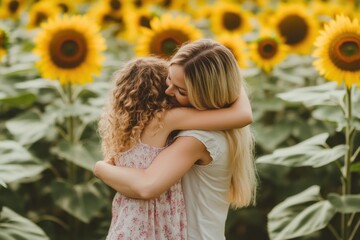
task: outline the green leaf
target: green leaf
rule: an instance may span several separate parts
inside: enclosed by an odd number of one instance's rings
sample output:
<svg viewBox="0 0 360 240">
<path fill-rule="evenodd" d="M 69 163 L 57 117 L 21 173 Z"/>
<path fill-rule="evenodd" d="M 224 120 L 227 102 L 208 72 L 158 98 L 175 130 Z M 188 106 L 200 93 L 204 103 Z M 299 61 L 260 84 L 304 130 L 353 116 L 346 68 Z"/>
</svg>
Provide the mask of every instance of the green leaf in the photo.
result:
<svg viewBox="0 0 360 240">
<path fill-rule="evenodd" d="M 261 145 L 265 150 L 271 151 L 276 148 L 276 147 L 287 139 L 290 135 L 292 131 L 293 127 L 293 125 L 289 123 L 283 122 L 282 124 L 278 124 L 274 126 L 266 126 L 262 124 L 253 124 L 253 128 L 255 137 L 257 139 L 257 143 Z"/>
<path fill-rule="evenodd" d="M 356 195 L 344 195 L 342 196 L 334 193 L 330 193 L 327 197 L 329 201 L 338 212 L 343 213 L 349 213 L 360 212 L 360 194 Z"/>
<path fill-rule="evenodd" d="M 7 207 L 3 207 L 0 213 L 0 239 L 5 240 L 48 240 L 49 238 L 44 232 L 41 228 L 31 221 L 19 215 Z"/>
<path fill-rule="evenodd" d="M 350 168 L 350 171 L 353 172 L 360 172 L 360 162 L 358 163 L 353 163 Z"/>
<path fill-rule="evenodd" d="M 337 125 L 337 131 L 341 131 L 346 125 L 346 121 L 345 116 L 341 110 L 342 109 L 338 106 L 321 106 L 312 112 L 312 116 L 316 119 L 333 123 L 336 123 Z"/>
<path fill-rule="evenodd" d="M 38 79 L 31 80 L 22 82 L 15 84 L 15 87 L 18 89 L 33 89 L 48 88 L 52 88 L 55 83 L 48 80 L 42 78 L 38 78 Z"/>
<path fill-rule="evenodd" d="M 286 101 L 293 102 L 300 102 L 309 107 L 319 105 L 338 105 L 343 98 L 345 94 L 345 90 L 336 90 L 337 84 L 333 82 L 329 82 L 321 85 L 301 88 L 298 88 L 287 92 L 276 95 L 280 98 Z"/>
<path fill-rule="evenodd" d="M 5 181 L 0 178 L 0 185 L 6 188 L 7 186 L 5 182 Z"/>
<path fill-rule="evenodd" d="M 91 146 L 90 143 L 84 143 L 82 144 L 78 143 L 72 144 L 68 142 L 64 141 L 61 141 L 57 146 L 52 149 L 53 153 L 54 153 L 63 158 L 79 166 L 88 170 L 92 171 L 94 165 L 97 161 L 101 159 L 101 154 L 94 154 L 94 146 Z"/>
<path fill-rule="evenodd" d="M 14 96 L 0 96 L 0 103 L 11 106 L 15 107 L 18 106 L 28 106 L 34 103 L 36 99 L 36 97 L 34 94 L 30 93 L 21 93 L 21 94 Z"/>
<path fill-rule="evenodd" d="M 298 194 L 290 197 L 289 197 L 272 209 L 268 216 L 268 230 L 271 240 L 282 240 L 294 238 L 310 234 L 323 228 L 326 227 L 335 214 L 335 210 L 329 202 L 321 199 L 319 186 L 313 186 Z"/>
<path fill-rule="evenodd" d="M 257 110 L 268 111 L 280 111 L 284 109 L 285 107 L 285 102 L 277 98 L 271 98 L 269 99 L 254 99 L 252 102 L 252 103 Z"/>
<path fill-rule="evenodd" d="M 19 64 L 14 64 L 9 67 L 5 68 L 2 70 L 2 74 L 5 76 L 11 76 L 15 75 L 24 74 L 28 72 L 34 72 L 34 63 L 17 63 Z"/>
<path fill-rule="evenodd" d="M 32 111 L 28 111 L 6 122 L 6 126 L 9 131 L 15 138 L 19 143 L 23 145 L 27 144 L 31 144 L 35 142 L 44 137 L 51 126 L 54 122 L 48 121 L 44 118 L 42 118 L 36 113 Z"/>
<path fill-rule="evenodd" d="M 321 134 L 307 140 L 296 145 L 290 147 L 277 149 L 272 154 L 263 156 L 257 159 L 257 163 L 261 163 L 281 165 L 293 167 L 311 166 L 315 168 L 323 166 L 332 162 L 336 160 L 345 155 L 347 149 L 347 145 L 339 145 L 332 148 L 324 148 L 325 142 L 329 134 L 325 133 L 326 134 Z"/>
<path fill-rule="evenodd" d="M 7 183 L 13 182 L 15 181 L 22 180 L 25 178 L 29 178 L 37 175 L 47 168 L 46 165 L 34 159 L 34 157 L 24 148 L 16 142 L 12 141 L 1 141 L 0 144 L 0 178 Z"/>
<path fill-rule="evenodd" d="M 51 190 L 52 197 L 56 204 L 64 210 L 71 215 L 84 222 L 89 223 L 92 218 L 98 214 L 100 209 L 109 203 L 106 197 L 102 191 L 103 186 L 97 182 L 89 183 L 78 184 L 74 185 L 67 182 L 62 181 L 58 180 L 53 182 L 51 185 L 52 192 Z"/>
</svg>

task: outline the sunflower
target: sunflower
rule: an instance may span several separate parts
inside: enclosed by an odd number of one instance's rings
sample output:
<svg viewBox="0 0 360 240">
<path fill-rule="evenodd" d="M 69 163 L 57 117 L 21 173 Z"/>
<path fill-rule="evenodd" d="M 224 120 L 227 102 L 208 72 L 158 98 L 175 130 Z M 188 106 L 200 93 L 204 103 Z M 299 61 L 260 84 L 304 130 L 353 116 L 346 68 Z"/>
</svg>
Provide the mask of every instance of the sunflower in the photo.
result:
<svg viewBox="0 0 360 240">
<path fill-rule="evenodd" d="M 319 58 L 314 61 L 314 65 L 321 75 L 323 75 L 328 80 L 335 81 L 340 85 L 343 81 L 348 88 L 355 84 L 360 88 L 360 26 L 359 19 L 351 19 L 342 15 L 338 15 L 335 19 L 326 24 L 324 29 L 316 40 L 315 45 L 316 48 L 313 54 L 314 57 Z"/>
<path fill-rule="evenodd" d="M 169 10 L 183 10 L 187 8 L 188 6 L 188 1 L 186 0 L 156 0 L 154 1 L 157 6 L 159 6 L 164 9 Z"/>
<path fill-rule="evenodd" d="M 240 5 L 236 4 L 226 3 L 220 2 L 214 6 L 213 11 L 210 18 L 210 22 L 212 31 L 216 34 L 221 34 L 225 33 L 234 34 L 240 34 L 245 33 L 251 30 L 251 26 L 250 21 L 251 16 L 250 12 L 240 9 Z"/>
<path fill-rule="evenodd" d="M 65 16 L 52 19 L 42 25 L 42 31 L 35 37 L 35 46 L 34 52 L 41 58 L 37 65 L 43 77 L 55 80 L 58 79 L 61 84 L 74 83 L 78 83 L 82 84 L 92 81 L 92 74 L 96 74 L 100 72 L 101 64 L 104 59 L 100 52 L 106 48 L 105 41 L 98 32 L 97 25 L 85 16 Z"/>
<path fill-rule="evenodd" d="M 302 4 L 288 4 L 284 5 L 281 5 L 279 9 L 273 18 L 273 28 L 277 30 L 278 34 L 284 38 L 285 42 L 291 49 L 291 51 L 300 54 L 308 54 L 312 47 L 318 31 L 318 23 L 312 15 L 308 14 L 306 6 Z"/>
<path fill-rule="evenodd" d="M 263 29 L 260 34 L 259 38 L 254 42 L 250 44 L 250 54 L 251 58 L 256 65 L 263 70 L 268 73 L 278 64 L 280 63 L 286 58 L 289 47 L 282 42 L 280 37 L 279 37 L 270 30 L 268 29 Z"/>
<path fill-rule="evenodd" d="M 132 26 L 126 29 L 127 33 L 127 37 L 132 41 L 137 39 L 140 33 L 142 28 L 146 28 L 151 29 L 150 23 L 151 21 L 155 16 L 155 14 L 151 12 L 148 8 L 135 8 L 128 12 L 125 16 L 125 21 L 127 26 Z"/>
<path fill-rule="evenodd" d="M 0 11 L 0 18 L 4 19 L 7 18 L 18 18 L 20 14 L 25 7 L 27 2 L 26 0 L 2 0 L 4 1 L 0 1 L 1 2 Z"/>
<path fill-rule="evenodd" d="M 125 5 L 118 8 L 116 7 L 112 7 L 109 3 L 102 1 L 101 1 L 91 6 L 87 14 L 90 18 L 94 20 L 102 29 L 104 29 L 110 26 L 116 27 L 115 31 L 119 34 L 125 32 L 126 28 L 126 22 L 124 16 L 124 12 L 132 12 L 130 11 L 126 11 Z"/>
<path fill-rule="evenodd" d="M 111 9 L 111 11 L 115 13 L 116 12 L 122 11 L 125 7 L 126 5 L 127 7 L 126 1 L 122 0 L 105 0 L 104 2 L 103 0 L 104 4 L 108 5 L 109 9 Z"/>
<path fill-rule="evenodd" d="M 60 8 L 56 5 L 51 2 L 47 1 L 40 1 L 42 2 L 38 2 L 31 6 L 29 14 L 29 21 L 27 27 L 30 29 L 40 27 L 40 24 L 47 21 L 47 20 L 56 17 L 59 13 L 60 15 Z"/>
<path fill-rule="evenodd" d="M 53 0 L 52 2 L 60 8 L 62 13 L 66 13 L 64 14 L 70 13 L 74 13 L 76 9 L 76 3 L 78 2 L 71 0 Z"/>
<path fill-rule="evenodd" d="M 8 47 L 9 41 L 7 33 L 2 29 L 0 29 L 0 63 L 2 58 L 5 54 L 6 55 Z"/>
<path fill-rule="evenodd" d="M 247 67 L 247 62 L 248 58 L 247 51 L 247 46 L 246 44 L 239 35 L 234 35 L 224 34 L 214 39 L 217 41 L 222 44 L 230 50 L 233 54 L 238 63 L 239 67 L 243 68 Z"/>
<path fill-rule="evenodd" d="M 143 32 L 139 40 L 136 50 L 137 55 L 149 55 L 153 54 L 164 58 L 168 58 L 175 53 L 176 49 L 181 45 L 186 42 L 195 40 L 201 38 L 201 32 L 193 26 L 189 24 L 190 19 L 187 17 L 180 17 L 182 16 L 174 17 L 166 14 L 159 18 L 154 18 L 150 23 L 151 29 L 143 28 Z"/>
<path fill-rule="evenodd" d="M 129 0 L 131 1 L 127 1 L 130 5 L 136 9 L 146 8 L 149 4 L 153 4 L 154 2 L 154 0 Z"/>
</svg>

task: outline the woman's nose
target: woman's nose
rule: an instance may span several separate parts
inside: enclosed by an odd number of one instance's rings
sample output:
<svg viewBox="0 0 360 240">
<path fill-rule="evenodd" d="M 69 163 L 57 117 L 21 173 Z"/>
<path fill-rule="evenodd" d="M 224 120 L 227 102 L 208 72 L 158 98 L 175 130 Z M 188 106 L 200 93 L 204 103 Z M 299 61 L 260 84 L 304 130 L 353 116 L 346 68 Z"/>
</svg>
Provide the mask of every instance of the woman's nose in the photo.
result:
<svg viewBox="0 0 360 240">
<path fill-rule="evenodd" d="M 169 95 L 170 96 L 174 96 L 174 88 L 172 84 L 169 84 L 166 90 L 165 89 L 165 94 Z"/>
</svg>

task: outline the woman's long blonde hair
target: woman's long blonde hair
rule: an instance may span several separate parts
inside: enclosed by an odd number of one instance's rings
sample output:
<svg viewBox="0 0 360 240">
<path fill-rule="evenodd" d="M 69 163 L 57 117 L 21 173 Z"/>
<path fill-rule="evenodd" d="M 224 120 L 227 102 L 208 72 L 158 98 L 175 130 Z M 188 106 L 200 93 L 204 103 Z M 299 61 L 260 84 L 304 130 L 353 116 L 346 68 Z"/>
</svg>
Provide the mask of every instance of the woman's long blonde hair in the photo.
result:
<svg viewBox="0 0 360 240">
<path fill-rule="evenodd" d="M 230 105 L 239 97 L 240 93 L 241 87 L 245 87 L 244 82 L 241 77 L 239 68 L 232 52 L 222 45 L 210 39 L 202 39 L 180 47 L 178 52 L 174 55 L 170 62 L 171 65 L 178 65 L 184 67 L 184 77 L 190 103 L 196 108 L 201 110 L 219 108 Z M 225 132 L 229 148 L 231 179 L 229 194 L 229 200 L 234 207 L 241 207 L 250 205 L 255 203 L 257 180 L 253 154 L 254 144 L 254 140 L 249 126 L 239 129 L 226 130 Z"/>
<path fill-rule="evenodd" d="M 167 100 L 168 98 L 165 93 L 166 87 L 165 83 L 168 72 L 168 63 L 164 60 L 153 57 L 136 58 L 129 62 L 119 71 L 115 75 L 115 79 L 114 84 L 107 102 L 104 108 L 99 122 L 98 129 L 101 138 L 102 146 L 102 151 L 105 159 L 109 159 L 119 153 L 129 149 L 140 139 L 141 133 L 148 123 L 155 117 L 160 119 L 166 109 L 170 108 Z"/>
</svg>

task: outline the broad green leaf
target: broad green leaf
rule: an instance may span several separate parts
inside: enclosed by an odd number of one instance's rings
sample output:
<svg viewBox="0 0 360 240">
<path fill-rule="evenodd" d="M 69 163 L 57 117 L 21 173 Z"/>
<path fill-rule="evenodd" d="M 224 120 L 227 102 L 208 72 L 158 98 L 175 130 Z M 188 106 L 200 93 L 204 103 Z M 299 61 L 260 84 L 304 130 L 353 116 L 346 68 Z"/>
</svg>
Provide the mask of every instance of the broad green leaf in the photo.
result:
<svg viewBox="0 0 360 240">
<path fill-rule="evenodd" d="M 302 77 L 293 73 L 287 73 L 287 72 L 280 69 L 281 68 L 276 68 L 273 73 L 273 75 L 280 79 L 282 81 L 289 82 L 293 84 L 300 85 L 298 86 L 303 86 L 305 81 L 304 77 Z"/>
<path fill-rule="evenodd" d="M 37 175 L 47 168 L 47 166 L 34 158 L 28 151 L 16 142 L 12 141 L 0 141 L 0 177 L 4 182 L 8 183 L 32 177 Z"/>
<path fill-rule="evenodd" d="M 52 149 L 53 152 L 62 158 L 63 158 L 79 166 L 88 170 L 92 171 L 94 164 L 99 160 L 101 160 L 101 155 L 99 154 L 94 154 L 94 146 L 91 145 L 86 143 L 81 144 L 79 143 L 72 144 L 70 143 L 65 141 L 61 141 L 57 146 Z"/>
<path fill-rule="evenodd" d="M 59 122 L 63 122 L 65 118 L 70 117 L 80 117 L 83 122 L 87 123 L 96 121 L 99 117 L 101 112 L 98 106 L 94 106 L 88 105 L 81 103 L 78 101 L 75 103 L 71 105 L 66 104 L 61 101 L 57 101 L 52 105 L 48 105 L 46 109 L 46 112 L 53 115 L 57 120 Z"/>
<path fill-rule="evenodd" d="M 0 178 L 0 185 L 6 188 L 7 186 L 5 182 L 3 182 L 5 181 Z"/>
<path fill-rule="evenodd" d="M 277 98 L 271 98 L 269 99 L 254 99 L 252 102 L 253 106 L 258 110 L 267 111 L 280 111 L 284 109 L 285 107 L 285 102 Z"/>
<path fill-rule="evenodd" d="M 291 133 L 293 128 L 292 124 L 284 122 L 285 123 L 275 125 L 273 126 L 265 126 L 261 124 L 253 124 L 253 128 L 255 137 L 257 139 L 257 143 L 261 145 L 265 150 L 271 151 L 284 141 L 289 137 Z"/>
<path fill-rule="evenodd" d="M 39 78 L 37 79 L 26 81 L 19 83 L 15 84 L 15 87 L 18 89 L 34 89 L 47 88 L 51 88 L 56 83 L 42 78 Z"/>
<path fill-rule="evenodd" d="M 324 84 L 316 86 L 307 87 L 294 89 L 288 92 L 283 93 L 276 95 L 280 98 L 286 101 L 293 102 L 300 102 L 307 106 L 326 105 L 339 105 L 339 99 L 342 99 L 345 94 L 345 90 L 337 90 L 337 84 L 333 82 L 329 82 Z"/>
<path fill-rule="evenodd" d="M 251 78 L 256 77 L 260 74 L 261 74 L 261 70 L 258 68 L 246 68 L 248 69 L 243 69 L 242 72 L 242 76 L 247 79 L 247 78 Z"/>
<path fill-rule="evenodd" d="M 360 172 L 360 162 L 358 163 L 353 163 L 350 168 L 351 172 Z"/>
<path fill-rule="evenodd" d="M 338 106 L 322 106 L 316 109 L 312 112 L 312 116 L 316 119 L 318 119 L 324 121 L 335 123 L 337 124 L 337 131 L 341 131 L 346 125 L 346 121 L 345 116 L 341 110 L 342 109 Z"/>
<path fill-rule="evenodd" d="M 35 63 L 17 63 L 19 64 L 14 64 L 9 67 L 5 68 L 2 65 L 2 69 L 3 68 L 1 73 L 5 76 L 9 76 L 21 74 L 25 74 L 27 72 L 34 72 L 35 69 L 34 64 Z"/>
<path fill-rule="evenodd" d="M 45 119 L 47 118 L 41 118 L 36 112 L 28 111 L 6 122 L 6 126 L 9 131 L 15 138 L 19 143 L 23 145 L 27 144 L 31 144 L 35 142 L 44 137 L 51 126 L 54 123 Z"/>
<path fill-rule="evenodd" d="M 51 190 L 52 197 L 56 204 L 64 210 L 71 215 L 84 222 L 89 223 L 92 218 L 98 214 L 100 209 L 109 203 L 102 189 L 104 186 L 97 182 L 91 182 L 80 184 L 74 185 L 60 180 L 58 181 L 54 181 L 51 185 L 52 192 Z"/>
<path fill-rule="evenodd" d="M 257 159 L 257 163 L 261 163 L 281 165 L 293 167 L 311 166 L 315 168 L 323 166 L 327 164 L 336 160 L 345 155 L 347 149 L 347 145 L 339 145 L 332 148 L 324 148 L 326 138 L 329 136 L 326 132 L 325 134 L 321 134 L 300 143 L 296 145 L 290 147 L 277 149 L 272 154 L 263 156 Z"/>
<path fill-rule="evenodd" d="M 16 107 L 17 106 L 28 106 L 34 103 L 36 99 L 36 97 L 34 94 L 30 93 L 21 93 L 21 94 L 14 96 L 6 96 L 0 97 L 0 103 L 7 105 Z"/>
<path fill-rule="evenodd" d="M 327 197 L 327 198 L 329 201 L 338 212 L 345 213 L 349 213 L 360 212 L 360 194 L 354 195 L 348 195 L 342 196 L 334 193 L 330 193 Z"/>
<path fill-rule="evenodd" d="M 0 239 L 5 240 L 48 240 L 49 238 L 41 228 L 34 223 L 28 219 L 21 216 L 10 209 L 6 207 L 3 207 L 0 213 Z"/>
<path fill-rule="evenodd" d="M 329 202 L 321 199 L 319 186 L 312 186 L 304 191 L 288 198 L 274 207 L 268 215 L 268 230 L 271 240 L 285 240 L 307 235 L 326 227 L 330 220 L 332 219 L 336 212 L 335 210 Z"/>
</svg>

